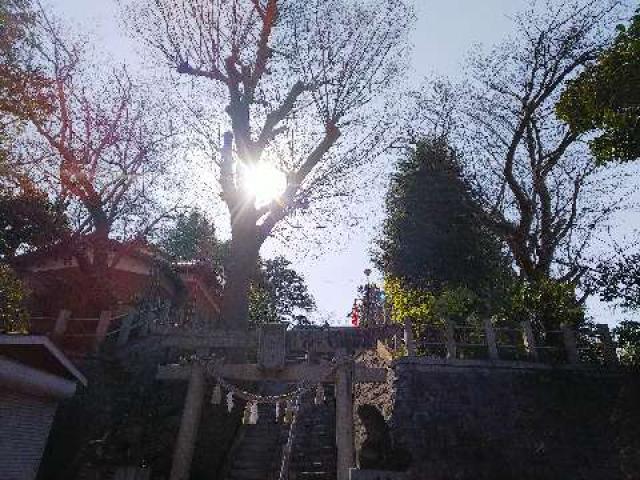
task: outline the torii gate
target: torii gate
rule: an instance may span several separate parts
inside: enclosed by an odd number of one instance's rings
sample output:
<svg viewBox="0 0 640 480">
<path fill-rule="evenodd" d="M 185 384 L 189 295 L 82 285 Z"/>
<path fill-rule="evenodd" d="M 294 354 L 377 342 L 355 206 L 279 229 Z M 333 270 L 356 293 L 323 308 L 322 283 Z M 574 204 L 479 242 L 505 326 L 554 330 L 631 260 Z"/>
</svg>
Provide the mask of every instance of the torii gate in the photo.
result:
<svg viewBox="0 0 640 480">
<path fill-rule="evenodd" d="M 337 480 L 348 480 L 350 468 L 354 467 L 353 394 L 353 383 L 386 382 L 387 369 L 368 368 L 357 364 L 347 352 L 345 346 L 337 345 L 327 345 L 327 331 L 313 332 L 305 332 L 304 340 L 296 345 L 313 343 L 314 339 L 323 346 L 315 351 L 336 351 L 336 370 L 328 362 L 314 363 L 302 363 L 289 366 L 285 366 L 286 346 L 286 328 L 279 324 L 268 324 L 261 327 L 259 334 L 258 364 L 222 364 L 216 369 L 217 374 L 226 379 L 243 381 L 260 381 L 269 380 L 290 383 L 306 382 L 335 384 L 336 418 Z M 189 366 L 169 365 L 159 367 L 157 378 L 161 380 L 187 380 L 189 384 L 173 458 L 170 480 L 188 480 L 205 393 L 206 373 L 204 366 L 197 362 Z M 246 336 L 240 336 L 233 338 L 226 337 L 220 343 L 214 339 L 194 339 L 199 347 L 207 347 L 246 348 L 248 340 Z"/>
</svg>

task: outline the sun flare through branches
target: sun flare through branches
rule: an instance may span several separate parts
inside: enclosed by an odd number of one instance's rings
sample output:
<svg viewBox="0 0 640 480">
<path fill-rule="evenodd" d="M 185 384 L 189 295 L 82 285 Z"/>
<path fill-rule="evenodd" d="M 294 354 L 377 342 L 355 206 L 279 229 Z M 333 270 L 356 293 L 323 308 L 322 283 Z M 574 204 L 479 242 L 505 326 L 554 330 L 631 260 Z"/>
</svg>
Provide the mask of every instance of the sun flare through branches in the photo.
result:
<svg viewBox="0 0 640 480">
<path fill-rule="evenodd" d="M 256 208 L 268 205 L 273 201 L 278 199 L 285 191 L 287 184 L 286 174 L 270 162 L 262 161 L 255 164 L 242 167 L 242 171 L 241 180 L 243 189 L 251 196 L 255 198 L 255 204 Z"/>
</svg>

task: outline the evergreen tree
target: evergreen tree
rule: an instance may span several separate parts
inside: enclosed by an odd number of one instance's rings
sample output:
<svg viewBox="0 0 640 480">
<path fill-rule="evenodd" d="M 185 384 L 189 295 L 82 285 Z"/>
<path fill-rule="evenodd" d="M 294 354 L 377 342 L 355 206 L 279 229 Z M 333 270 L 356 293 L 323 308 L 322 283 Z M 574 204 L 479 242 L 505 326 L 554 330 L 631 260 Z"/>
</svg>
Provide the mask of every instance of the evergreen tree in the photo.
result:
<svg viewBox="0 0 640 480">
<path fill-rule="evenodd" d="M 27 312 L 25 308 L 25 302 L 27 291 L 22 283 L 8 266 L 0 264 L 0 333 L 19 333 L 23 334 L 28 333 L 29 326 Z"/>
<path fill-rule="evenodd" d="M 392 179 L 386 202 L 387 215 L 374 259 L 387 278 L 399 279 L 404 287 L 434 293 L 449 289 L 464 289 L 476 295 L 485 304 L 492 303 L 511 277 L 509 263 L 499 240 L 477 221 L 475 204 L 469 187 L 465 182 L 456 152 L 449 146 L 445 138 L 428 138 L 419 142 L 413 152 L 400 162 Z"/>
<path fill-rule="evenodd" d="M 69 233 L 68 223 L 59 205 L 55 205 L 50 202 L 45 193 L 32 189 L 15 189 L 5 188 L 0 185 L 0 261 L 9 261 L 17 254 L 27 251 L 45 247 L 54 244 Z"/>
<path fill-rule="evenodd" d="M 187 214 L 182 214 L 178 216 L 174 225 L 166 231 L 164 237 L 160 242 L 160 246 L 167 255 L 174 261 L 199 261 L 211 263 L 218 268 L 222 265 L 225 248 L 225 244 L 219 241 L 216 235 L 215 225 L 210 221 L 198 210 L 193 210 Z"/>
<path fill-rule="evenodd" d="M 259 270 L 251 285 L 250 292 L 250 302 L 249 315 L 251 323 L 267 323 L 284 322 L 298 324 L 310 324 L 309 320 L 306 315 L 315 309 L 315 301 L 310 293 L 303 277 L 290 267 L 290 262 L 281 256 L 272 259 L 261 261 Z"/>
</svg>

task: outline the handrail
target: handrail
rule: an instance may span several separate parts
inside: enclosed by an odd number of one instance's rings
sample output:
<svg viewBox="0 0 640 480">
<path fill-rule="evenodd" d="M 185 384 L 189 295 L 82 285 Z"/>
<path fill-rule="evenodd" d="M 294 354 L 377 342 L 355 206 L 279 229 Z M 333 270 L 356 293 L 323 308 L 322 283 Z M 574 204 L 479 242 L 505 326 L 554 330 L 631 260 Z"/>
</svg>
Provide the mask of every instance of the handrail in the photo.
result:
<svg viewBox="0 0 640 480">
<path fill-rule="evenodd" d="M 288 480 L 291 457 L 293 449 L 293 444 L 295 439 L 296 427 L 299 415 L 301 414 L 302 406 L 301 395 L 297 395 L 294 406 L 294 413 L 291 421 L 287 438 L 287 443 L 284 445 L 283 450 L 281 465 L 279 476 L 279 480 Z"/>
</svg>

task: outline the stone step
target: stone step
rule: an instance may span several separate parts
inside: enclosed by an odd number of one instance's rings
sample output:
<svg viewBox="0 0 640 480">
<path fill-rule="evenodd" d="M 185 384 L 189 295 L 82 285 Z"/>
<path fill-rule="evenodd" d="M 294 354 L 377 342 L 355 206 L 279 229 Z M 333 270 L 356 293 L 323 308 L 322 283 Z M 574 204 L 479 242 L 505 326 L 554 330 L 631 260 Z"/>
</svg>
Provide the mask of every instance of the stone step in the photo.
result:
<svg viewBox="0 0 640 480">
<path fill-rule="evenodd" d="M 280 431 L 283 425 L 274 423 L 272 424 L 265 424 L 261 425 L 259 424 L 246 426 L 246 431 L 249 432 L 254 431 L 259 432 Z"/>
<path fill-rule="evenodd" d="M 268 480 L 270 474 L 264 469 L 237 469 L 233 468 L 230 473 L 230 478 L 234 480 Z"/>
<path fill-rule="evenodd" d="M 295 480 L 335 480 L 336 476 L 336 473 L 332 471 L 328 471 L 324 472 L 297 472 L 295 476 Z"/>
<path fill-rule="evenodd" d="M 328 451 L 321 453 L 316 453 L 315 455 L 311 455 L 302 453 L 293 453 L 291 458 L 298 463 L 302 463 L 306 462 L 308 463 L 312 463 L 316 461 L 321 461 L 325 462 L 330 460 L 335 457 L 335 451 Z"/>
<path fill-rule="evenodd" d="M 247 456 L 263 456 L 273 454 L 274 450 L 279 450 L 281 443 L 275 441 L 265 444 L 258 444 L 251 442 L 242 442 L 237 450 L 234 452 L 236 456 L 241 454 Z"/>
<path fill-rule="evenodd" d="M 314 438 L 322 439 L 331 438 L 335 438 L 335 433 L 333 432 L 324 432 L 318 433 L 300 431 L 296 433 L 296 437 L 299 438 L 307 440 L 316 439 Z"/>
<path fill-rule="evenodd" d="M 328 432 L 318 433 L 316 434 L 312 433 L 306 434 L 303 432 L 297 432 L 299 433 L 295 436 L 306 441 L 321 441 L 325 443 L 330 439 L 335 438 L 335 434 L 332 434 Z"/>
<path fill-rule="evenodd" d="M 242 441 L 243 445 L 258 447 L 264 447 L 269 448 L 279 441 L 279 436 L 269 436 L 249 435 L 245 435 Z"/>
<path fill-rule="evenodd" d="M 300 472 L 315 473 L 320 472 L 333 471 L 336 465 L 328 462 L 322 462 L 318 464 L 307 464 L 309 463 L 302 464 L 292 463 L 296 470 Z"/>
<path fill-rule="evenodd" d="M 259 445 L 272 445 L 279 440 L 280 436 L 278 435 L 263 435 L 265 436 L 257 435 L 245 435 L 243 441 L 248 444 Z"/>
<path fill-rule="evenodd" d="M 335 417 L 335 409 L 333 405 L 314 406 L 310 404 L 314 396 L 304 399 L 304 406 L 297 424 L 294 446 L 290 462 L 290 480 L 336 480 Z M 260 422 L 256 425 L 245 425 L 244 435 L 231 460 L 231 468 L 226 480 L 273 480 L 278 478 L 283 447 L 286 442 L 289 425 L 278 423 L 269 416 L 274 413 L 260 408 Z"/>
<path fill-rule="evenodd" d="M 324 465 L 328 463 L 335 463 L 335 455 L 324 455 L 310 456 L 291 456 L 291 463 L 303 467 L 306 465 L 316 465 L 316 466 L 320 464 Z"/>
<path fill-rule="evenodd" d="M 312 461 L 320 460 L 325 461 L 334 457 L 335 457 L 335 450 L 327 450 L 323 452 L 318 452 L 310 454 L 308 453 L 296 452 L 292 453 L 292 457 L 291 458 L 300 463 L 304 461 L 309 461 L 314 462 Z"/>
<path fill-rule="evenodd" d="M 295 467 L 297 471 L 305 471 L 314 472 L 326 470 L 331 470 L 335 468 L 336 463 L 329 460 L 315 464 L 307 462 L 292 462 L 291 465 Z"/>
<path fill-rule="evenodd" d="M 333 446 L 334 442 L 335 436 L 331 436 L 327 435 L 322 437 L 316 436 L 311 436 L 307 437 L 301 436 L 296 436 L 298 445 L 313 446 L 313 447 L 318 446 Z"/>
<path fill-rule="evenodd" d="M 270 457 L 274 455 L 279 455 L 282 446 L 278 445 L 276 446 L 272 445 L 268 448 L 261 448 L 255 445 L 249 445 L 245 444 L 240 447 L 242 451 L 241 455 L 239 450 L 235 453 L 238 458 L 266 458 Z"/>
<path fill-rule="evenodd" d="M 322 453 L 329 453 L 336 450 L 333 445 L 328 445 L 324 444 L 326 445 L 310 446 L 306 445 L 302 446 L 298 445 L 294 448 L 293 452 L 298 455 L 302 454 L 307 455 L 317 453 L 315 454 Z"/>
<path fill-rule="evenodd" d="M 252 425 L 246 428 L 247 433 L 253 432 L 258 433 L 265 433 L 278 432 L 282 430 L 282 426 L 277 424 L 265 424 L 264 426 Z"/>
<path fill-rule="evenodd" d="M 280 435 L 264 435 L 253 434 L 249 435 L 244 435 L 244 442 L 258 445 L 261 444 L 274 445 L 272 444 L 280 439 Z"/>
<path fill-rule="evenodd" d="M 235 470 L 253 470 L 272 471 L 280 462 L 274 459 L 262 460 L 257 459 L 255 460 L 242 460 L 234 461 L 232 469 Z"/>
<path fill-rule="evenodd" d="M 275 430 L 267 430 L 263 431 L 255 430 L 245 430 L 244 437 L 247 438 L 255 438 L 262 439 L 269 438 L 269 439 L 273 438 L 277 438 L 281 436 L 282 430 L 278 430 L 274 429 Z"/>
<path fill-rule="evenodd" d="M 291 461 L 290 466 L 296 471 L 310 471 L 329 470 L 333 470 L 336 466 L 336 462 L 329 459 L 326 459 L 318 464 L 312 464 L 307 461 Z"/>
<path fill-rule="evenodd" d="M 281 458 L 278 452 L 270 452 L 258 455 L 253 455 L 244 453 L 241 455 L 237 454 L 231 463 L 234 468 L 238 467 L 247 468 L 253 466 L 263 468 L 266 466 L 271 466 L 279 463 Z"/>
</svg>

